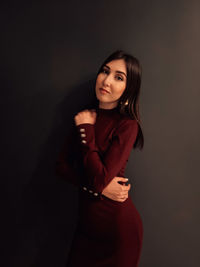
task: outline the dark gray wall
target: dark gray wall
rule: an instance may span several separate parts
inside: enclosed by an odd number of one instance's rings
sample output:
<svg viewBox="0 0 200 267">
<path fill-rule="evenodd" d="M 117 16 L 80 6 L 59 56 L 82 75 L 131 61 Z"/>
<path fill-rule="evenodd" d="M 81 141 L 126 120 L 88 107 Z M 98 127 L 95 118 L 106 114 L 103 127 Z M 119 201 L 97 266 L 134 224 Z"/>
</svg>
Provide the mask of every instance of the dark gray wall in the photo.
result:
<svg viewBox="0 0 200 267">
<path fill-rule="evenodd" d="M 145 140 L 144 151 L 133 150 L 128 164 L 127 175 L 132 181 L 131 195 L 142 217 L 144 225 L 144 244 L 140 267 L 199 267 L 199 249 L 198 245 L 199 225 L 198 207 L 199 195 L 199 140 L 200 132 L 199 115 L 200 107 L 199 103 L 200 93 L 199 89 L 200 1 L 100 1 L 50 1 L 34 3 L 7 2 L 2 4 L 0 17 L 2 29 L 1 84 L 1 160 L 2 202 L 1 215 L 3 224 L 1 238 L 6 266 L 18 266 L 22 267 L 35 266 L 64 267 L 77 216 L 77 190 L 70 185 L 55 179 L 54 170 L 55 160 L 74 114 L 83 103 L 89 98 L 94 87 L 93 79 L 102 61 L 114 50 L 121 48 L 139 58 L 143 67 L 143 76 L 140 108 Z"/>
</svg>

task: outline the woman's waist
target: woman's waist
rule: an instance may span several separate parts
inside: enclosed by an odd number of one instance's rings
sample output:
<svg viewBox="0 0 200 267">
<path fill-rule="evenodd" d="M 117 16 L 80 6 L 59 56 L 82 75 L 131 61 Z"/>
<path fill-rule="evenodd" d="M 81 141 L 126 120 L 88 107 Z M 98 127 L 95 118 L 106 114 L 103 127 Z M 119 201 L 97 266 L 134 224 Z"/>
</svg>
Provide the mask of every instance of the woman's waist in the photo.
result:
<svg viewBox="0 0 200 267">
<path fill-rule="evenodd" d="M 80 195 L 79 200 L 80 201 L 79 206 L 79 218 L 89 222 L 90 221 L 94 220 L 98 221 L 107 220 L 109 217 L 111 221 L 124 221 L 128 220 L 135 221 L 135 218 L 139 218 L 140 220 L 140 216 L 130 196 L 124 201 L 122 202 L 117 201 L 104 197 L 100 200 L 101 199 L 92 199 L 91 197 Z"/>
<path fill-rule="evenodd" d="M 135 207 L 133 203 L 130 194 L 128 197 L 125 201 L 121 202 L 121 201 L 114 200 L 107 197 L 102 194 L 94 195 L 95 194 L 88 191 L 81 191 L 80 189 L 79 194 L 79 203 L 82 208 L 95 207 L 100 206 L 98 207 L 109 208 L 122 208 L 128 206 L 132 207 L 133 206 Z"/>
</svg>

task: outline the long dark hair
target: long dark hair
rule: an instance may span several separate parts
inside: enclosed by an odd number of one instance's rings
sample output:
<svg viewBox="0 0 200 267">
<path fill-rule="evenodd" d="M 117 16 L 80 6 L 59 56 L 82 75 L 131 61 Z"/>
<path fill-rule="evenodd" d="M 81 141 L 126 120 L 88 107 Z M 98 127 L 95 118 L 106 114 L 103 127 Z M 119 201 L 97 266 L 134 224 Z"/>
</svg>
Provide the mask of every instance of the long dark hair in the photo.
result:
<svg viewBox="0 0 200 267">
<path fill-rule="evenodd" d="M 97 79 L 98 74 L 102 71 L 103 67 L 108 63 L 113 60 L 122 59 L 125 61 L 127 73 L 127 82 L 126 87 L 123 93 L 119 99 L 118 102 L 118 106 L 117 106 L 120 113 L 128 116 L 131 118 L 136 120 L 138 124 L 139 128 L 137 137 L 133 147 L 136 148 L 142 149 L 144 145 L 144 138 L 142 130 L 140 117 L 139 110 L 139 99 L 141 83 L 142 69 L 139 60 L 135 57 L 127 53 L 122 50 L 117 50 L 105 59 L 98 71 L 96 77 Z M 97 99 L 95 99 L 95 106 L 97 106 Z M 128 100 L 128 104 L 124 104 L 127 102 Z"/>
</svg>

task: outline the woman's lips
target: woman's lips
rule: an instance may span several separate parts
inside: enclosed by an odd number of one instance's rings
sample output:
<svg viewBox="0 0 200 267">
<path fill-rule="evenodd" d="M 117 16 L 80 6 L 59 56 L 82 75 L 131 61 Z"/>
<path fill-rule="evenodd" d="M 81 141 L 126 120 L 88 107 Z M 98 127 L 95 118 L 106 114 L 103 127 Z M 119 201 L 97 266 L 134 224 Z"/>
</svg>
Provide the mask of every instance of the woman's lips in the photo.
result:
<svg viewBox="0 0 200 267">
<path fill-rule="evenodd" d="M 100 92 L 105 94 L 110 92 L 108 92 L 108 91 L 102 88 L 100 88 Z"/>
</svg>

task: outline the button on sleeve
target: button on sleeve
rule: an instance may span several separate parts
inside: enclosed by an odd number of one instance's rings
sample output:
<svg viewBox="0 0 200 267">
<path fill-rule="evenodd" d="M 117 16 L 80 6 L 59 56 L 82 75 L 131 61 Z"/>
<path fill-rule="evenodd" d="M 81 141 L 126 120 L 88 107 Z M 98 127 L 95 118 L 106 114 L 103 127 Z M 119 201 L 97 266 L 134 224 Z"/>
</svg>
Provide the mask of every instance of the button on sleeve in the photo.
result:
<svg viewBox="0 0 200 267">
<path fill-rule="evenodd" d="M 87 150 L 98 151 L 98 149 L 95 143 L 95 134 L 94 125 L 89 123 L 83 123 L 76 126 L 80 134 L 79 133 L 80 138 L 80 142 L 82 145 L 82 150 L 89 151 Z M 83 153 L 85 153 L 84 151 Z"/>
</svg>

